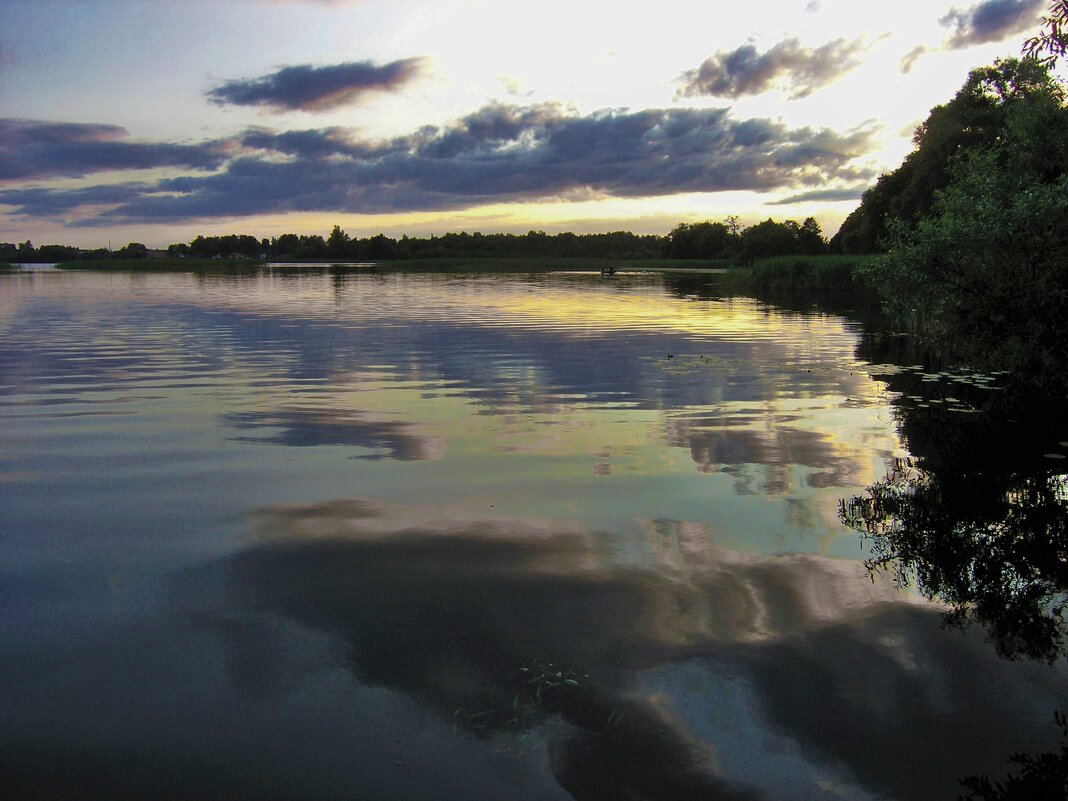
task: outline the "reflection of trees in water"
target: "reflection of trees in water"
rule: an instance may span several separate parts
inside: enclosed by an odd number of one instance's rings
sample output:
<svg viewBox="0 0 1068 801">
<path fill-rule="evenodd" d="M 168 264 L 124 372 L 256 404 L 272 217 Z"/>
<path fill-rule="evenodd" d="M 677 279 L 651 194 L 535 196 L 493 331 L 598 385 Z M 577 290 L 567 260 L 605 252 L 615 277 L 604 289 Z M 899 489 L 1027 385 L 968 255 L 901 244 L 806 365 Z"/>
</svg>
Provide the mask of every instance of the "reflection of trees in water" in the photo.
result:
<svg viewBox="0 0 1068 801">
<path fill-rule="evenodd" d="M 1018 774 L 1008 776 L 1004 781 L 992 781 L 986 776 L 970 776 L 961 782 L 971 792 L 962 801 L 1040 801 L 1047 799 L 1054 801 L 1068 797 L 1068 743 L 1068 722 L 1063 713 L 1057 712 L 1054 720 L 1060 728 L 1065 739 L 1059 751 L 1034 754 L 1023 752 L 1014 754 L 1008 761 L 1020 769 Z"/>
<path fill-rule="evenodd" d="M 1044 455 L 1062 435 L 1054 427 L 1062 424 L 1062 410 L 1016 381 L 996 381 L 996 389 L 924 379 L 922 374 L 905 372 L 882 377 L 899 398 L 894 402 L 900 435 L 914 458 L 893 460 L 884 479 L 868 488 L 865 494 L 841 502 L 841 521 L 863 534 L 871 550 L 869 570 L 890 572 L 904 585 L 914 585 L 924 596 L 948 604 L 947 621 L 961 626 L 971 619 L 985 626 L 1000 655 L 1053 660 L 1065 649 L 1063 614 L 1068 594 L 1068 481 Z M 932 354 L 908 338 L 873 335 L 862 338 L 857 355 L 870 360 L 929 364 Z M 927 408 L 906 400 L 911 397 L 937 397 L 951 392 L 980 413 L 960 414 L 944 406 Z"/>
<path fill-rule="evenodd" d="M 948 603 L 947 622 L 960 625 L 972 619 L 986 627 L 999 653 L 1010 658 L 1023 656 L 1053 661 L 1064 648 L 1064 614 L 1068 589 L 1068 478 L 1050 473 L 949 472 L 934 474 L 922 469 L 914 459 L 897 459 L 884 480 L 869 487 L 866 494 L 841 503 L 842 522 L 861 532 L 870 546 L 869 570 L 890 570 L 902 585 L 915 585 L 925 596 Z"/>
<path fill-rule="evenodd" d="M 898 399 L 894 403 L 899 432 L 913 459 L 893 461 L 884 480 L 840 504 L 840 519 L 862 534 L 872 553 L 866 564 L 871 572 L 890 572 L 902 584 L 913 585 L 927 597 L 948 604 L 945 620 L 953 625 L 981 624 L 1001 656 L 1055 661 L 1066 650 L 1063 614 L 1068 596 L 1068 481 L 1041 456 L 1057 441 L 1068 439 L 1063 428 L 1063 400 L 1037 396 L 1026 375 L 1006 376 L 997 389 L 924 381 L 922 372 L 906 371 L 881 377 Z M 978 774 L 961 779 L 969 801 L 1068 798 L 1068 738 L 1057 751 L 1016 753 L 1007 760 L 1005 771 L 1015 771 L 1000 782 Z M 874 364 L 922 365 L 929 374 L 953 363 L 951 348 L 867 328 L 858 343 L 856 356 Z M 923 402 L 951 394 L 981 413 L 964 415 Z"/>
<path fill-rule="evenodd" d="M 1049 429 L 1063 418 L 1060 410 L 1034 398 L 1017 382 L 1005 391 L 989 394 L 980 406 L 983 414 L 965 415 L 896 403 L 900 432 L 915 458 L 893 460 L 885 479 L 869 487 L 864 494 L 840 502 L 841 521 L 861 533 L 872 553 L 866 563 L 870 572 L 890 572 L 901 585 L 914 586 L 926 597 L 946 603 L 945 621 L 952 625 L 981 624 L 1000 656 L 1055 661 L 1066 649 L 1064 612 L 1068 602 L 1068 478 L 1040 456 L 1058 436 Z M 1068 747 L 1066 739 L 1057 751 L 1016 753 L 1007 760 L 1006 770 L 1015 771 L 999 782 L 978 774 L 961 779 L 969 801 L 1068 798 Z M 920 391 L 915 374 L 887 378 L 891 388 L 905 396 Z"/>
</svg>

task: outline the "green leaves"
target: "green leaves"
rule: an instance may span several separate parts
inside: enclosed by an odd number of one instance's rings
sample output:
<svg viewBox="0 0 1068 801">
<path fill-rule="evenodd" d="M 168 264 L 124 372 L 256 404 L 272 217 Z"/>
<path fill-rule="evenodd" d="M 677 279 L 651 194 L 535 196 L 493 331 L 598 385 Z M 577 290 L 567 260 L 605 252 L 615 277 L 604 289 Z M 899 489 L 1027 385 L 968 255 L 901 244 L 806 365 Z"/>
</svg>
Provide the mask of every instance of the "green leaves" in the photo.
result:
<svg viewBox="0 0 1068 801">
<path fill-rule="evenodd" d="M 1068 360 L 1068 113 L 1061 94 L 1038 63 L 1009 60 L 973 72 L 955 102 L 964 94 L 975 103 L 996 106 L 1002 119 L 993 142 L 960 148 L 948 165 L 948 183 L 936 192 L 930 213 L 912 225 L 898 218 L 887 223 L 888 253 L 866 266 L 867 278 L 875 285 L 891 317 L 902 326 L 970 362 L 1027 373 L 1034 380 L 1063 388 Z"/>
<path fill-rule="evenodd" d="M 1053 68 L 1061 57 L 1065 56 L 1068 49 L 1068 0 L 1054 0 L 1049 7 L 1048 16 L 1044 16 L 1042 20 L 1043 26 L 1039 33 L 1024 42 L 1023 51 L 1026 56 L 1049 68 Z"/>
</svg>

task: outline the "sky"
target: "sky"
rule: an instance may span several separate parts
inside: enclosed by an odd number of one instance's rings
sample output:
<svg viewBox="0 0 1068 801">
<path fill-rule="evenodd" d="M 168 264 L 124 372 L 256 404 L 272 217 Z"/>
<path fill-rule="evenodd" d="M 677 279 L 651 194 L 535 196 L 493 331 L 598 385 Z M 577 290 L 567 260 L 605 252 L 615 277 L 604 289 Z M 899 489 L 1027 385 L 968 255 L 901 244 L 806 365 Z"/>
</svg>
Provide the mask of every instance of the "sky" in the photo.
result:
<svg viewBox="0 0 1068 801">
<path fill-rule="evenodd" d="M 449 232 L 612 231 L 665 234 L 678 224 L 738 215 L 743 223 L 812 217 L 831 235 L 880 173 L 894 169 L 911 148 L 912 132 L 934 106 L 949 100 L 973 68 L 1019 52 L 1022 41 L 1037 30 L 1047 0 L 770 0 L 757 4 L 668 0 L 633 5 L 593 0 L 254 0 L 0 0 L 0 241 L 118 247 L 133 240 L 158 248 L 202 234 L 245 233 L 262 238 L 287 233 L 325 234 L 337 223 L 352 236 L 441 234 Z"/>
</svg>

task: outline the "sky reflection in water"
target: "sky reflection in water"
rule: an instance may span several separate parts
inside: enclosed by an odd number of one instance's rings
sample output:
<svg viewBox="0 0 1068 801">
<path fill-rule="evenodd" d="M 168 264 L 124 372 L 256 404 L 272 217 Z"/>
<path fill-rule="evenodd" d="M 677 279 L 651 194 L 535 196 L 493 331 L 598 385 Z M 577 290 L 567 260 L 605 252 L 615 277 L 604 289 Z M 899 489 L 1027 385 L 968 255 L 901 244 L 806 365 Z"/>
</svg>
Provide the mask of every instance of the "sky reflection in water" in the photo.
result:
<svg viewBox="0 0 1068 801">
<path fill-rule="evenodd" d="M 392 276 L 279 270 L 233 276 L 34 274 L 0 276 L 0 579 L 5 647 L 0 658 L 0 772 L 22 797 L 43 798 L 74 791 L 84 797 L 319 798 L 337 797 L 436 798 L 609 798 L 952 797 L 966 772 L 997 772 L 1011 750 L 1049 746 L 1045 723 L 1064 684 L 1061 669 L 999 662 L 978 634 L 941 631 L 938 610 L 867 576 L 858 539 L 836 520 L 837 502 L 882 477 L 887 458 L 902 454 L 883 386 L 855 356 L 858 326 L 833 316 L 782 313 L 741 298 L 727 301 L 672 295 L 658 276 Z M 534 700 L 523 677 L 551 662 L 579 680 Z"/>
</svg>

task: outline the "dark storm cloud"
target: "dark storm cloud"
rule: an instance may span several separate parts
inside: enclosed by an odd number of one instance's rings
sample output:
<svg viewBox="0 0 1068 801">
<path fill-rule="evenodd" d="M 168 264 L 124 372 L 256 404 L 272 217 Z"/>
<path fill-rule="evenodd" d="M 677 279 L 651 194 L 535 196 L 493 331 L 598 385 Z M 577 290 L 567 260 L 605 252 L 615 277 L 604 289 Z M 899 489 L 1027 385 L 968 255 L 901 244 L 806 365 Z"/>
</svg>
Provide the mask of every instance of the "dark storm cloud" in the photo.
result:
<svg viewBox="0 0 1068 801">
<path fill-rule="evenodd" d="M 947 44 L 950 49 L 958 49 L 982 43 L 998 41 L 1027 29 L 1036 23 L 1045 0 L 985 0 L 977 5 L 963 10 L 954 8 L 944 17 L 939 20 L 941 24 L 952 29 L 952 34 Z"/>
<path fill-rule="evenodd" d="M 336 156 L 365 159 L 379 158 L 390 154 L 409 150 L 412 145 L 411 137 L 398 137 L 392 140 L 372 142 L 354 140 L 350 129 L 335 126 L 330 128 L 279 132 L 260 128 L 246 130 L 237 140 L 247 148 L 294 157 L 315 159 Z"/>
<path fill-rule="evenodd" d="M 818 186 L 834 178 L 853 182 L 870 176 L 848 163 L 869 149 L 872 130 L 860 129 L 844 133 L 812 128 L 790 129 L 780 122 L 764 119 L 736 120 L 725 109 L 611 110 L 580 117 L 552 104 L 524 107 L 494 104 L 444 127 L 426 127 L 409 135 L 381 141 L 362 141 L 337 128 L 276 133 L 260 129 L 248 131 L 234 142 L 244 150 L 216 174 L 162 180 L 150 187 L 126 185 L 129 195 L 84 224 L 142 221 L 175 221 L 223 215 L 234 216 L 295 211 L 339 211 L 359 213 L 467 208 L 485 202 L 521 201 L 594 193 L 619 197 L 733 190 L 765 191 L 800 186 Z M 61 189 L 35 192 L 13 190 L 0 194 L 0 202 L 15 206 L 20 214 L 47 214 L 62 206 L 72 209 L 81 198 Z"/>
<path fill-rule="evenodd" d="M 718 51 L 695 70 L 689 71 L 680 76 L 679 96 L 709 96 L 737 98 L 746 95 L 756 95 L 780 85 L 787 90 L 793 99 L 803 98 L 816 89 L 831 82 L 860 63 L 854 55 L 865 47 L 858 41 L 849 42 L 841 38 L 814 49 L 804 48 L 797 38 L 785 39 L 761 55 L 753 44 L 744 45 L 732 51 Z"/>
<path fill-rule="evenodd" d="M 376 66 L 371 61 L 352 62 L 320 67 L 309 65 L 288 66 L 260 78 L 230 81 L 208 92 L 209 100 L 219 105 L 261 106 L 281 111 L 291 110 L 316 111 L 351 103 L 360 96 L 373 91 L 395 91 L 415 78 L 425 67 L 425 60 L 420 58 L 407 58 Z"/>
<path fill-rule="evenodd" d="M 225 161 L 227 145 L 223 142 L 211 141 L 193 145 L 123 141 L 127 135 L 127 130 L 114 125 L 45 122 L 33 120 L 0 118 L 0 180 L 39 178 L 59 176 L 78 177 L 95 172 L 166 167 L 189 167 L 197 169 L 215 169 Z"/>
<path fill-rule="evenodd" d="M 846 201 L 859 199 L 868 186 L 868 184 L 851 187 L 813 190 L 792 195 L 769 203 L 769 205 L 785 205 L 809 201 Z"/>
<path fill-rule="evenodd" d="M 65 189 L 31 188 L 0 191 L 0 204 L 6 204 L 33 211 L 24 212 L 39 216 L 52 217 L 61 216 L 81 207 L 104 206 L 132 202 L 143 195 L 154 191 L 153 185 L 145 183 L 123 183 Z"/>
</svg>

